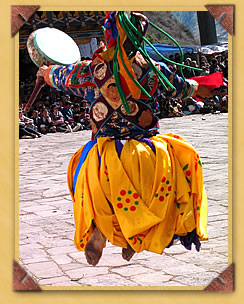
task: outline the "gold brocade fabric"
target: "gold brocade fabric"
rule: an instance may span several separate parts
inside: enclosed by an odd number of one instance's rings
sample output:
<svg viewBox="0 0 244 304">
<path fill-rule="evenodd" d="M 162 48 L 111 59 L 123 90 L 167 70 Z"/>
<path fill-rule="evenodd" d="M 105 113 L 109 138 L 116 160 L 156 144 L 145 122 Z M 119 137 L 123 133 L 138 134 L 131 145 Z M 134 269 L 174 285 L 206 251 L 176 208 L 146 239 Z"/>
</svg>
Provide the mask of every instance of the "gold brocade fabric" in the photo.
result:
<svg viewBox="0 0 244 304">
<path fill-rule="evenodd" d="M 70 162 L 68 170 L 68 184 L 74 204 L 74 213 L 76 230 L 74 242 L 78 250 L 83 250 L 93 230 L 93 220 L 105 236 L 112 244 L 123 247 L 127 247 L 127 241 L 136 252 L 147 250 L 161 254 L 170 242 L 175 234 L 183 236 L 195 229 L 200 241 L 208 239 L 206 228 L 207 224 L 207 198 L 203 184 L 202 165 L 199 156 L 192 146 L 187 143 L 183 138 L 173 134 L 167 134 L 150 137 L 155 149 L 155 153 L 146 143 L 131 139 L 126 141 L 119 157 L 115 146 L 115 141 L 107 137 L 100 137 L 90 150 L 79 171 L 74 194 L 73 190 L 73 180 L 83 147 L 75 153 Z"/>
</svg>

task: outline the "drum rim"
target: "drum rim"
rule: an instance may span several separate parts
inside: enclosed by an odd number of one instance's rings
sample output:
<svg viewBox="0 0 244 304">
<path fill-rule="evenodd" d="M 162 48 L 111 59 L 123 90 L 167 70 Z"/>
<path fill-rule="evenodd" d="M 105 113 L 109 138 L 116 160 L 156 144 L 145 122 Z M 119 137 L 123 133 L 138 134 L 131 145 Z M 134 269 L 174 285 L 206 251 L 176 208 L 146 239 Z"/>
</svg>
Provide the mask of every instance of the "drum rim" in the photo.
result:
<svg viewBox="0 0 244 304">
<path fill-rule="evenodd" d="M 35 31 L 33 32 L 32 32 L 28 38 L 27 43 L 27 47 L 28 45 L 28 43 L 31 38 L 33 44 L 34 46 L 34 35 L 36 31 Z M 40 66 L 34 59 L 32 55 L 33 54 L 28 51 L 30 57 L 33 63 L 38 67 L 40 67 Z"/>
<path fill-rule="evenodd" d="M 67 35 L 74 41 L 69 35 L 62 31 L 58 29 L 49 27 L 45 27 L 37 30 L 33 33 L 33 42 L 34 46 L 41 56 L 45 58 L 47 60 L 52 64 L 63 65 L 67 66 L 68 65 L 77 63 L 80 59 L 79 57 L 75 62 L 71 63 L 67 63 L 67 64 L 59 62 L 59 61 L 52 59 L 43 52 L 37 44 L 36 37 L 38 30 L 47 29 L 45 28 L 53 29 L 57 30 Z M 39 66 L 36 62 L 34 63 L 38 66 Z M 74 42 L 76 45 L 78 47 L 76 43 Z"/>
</svg>

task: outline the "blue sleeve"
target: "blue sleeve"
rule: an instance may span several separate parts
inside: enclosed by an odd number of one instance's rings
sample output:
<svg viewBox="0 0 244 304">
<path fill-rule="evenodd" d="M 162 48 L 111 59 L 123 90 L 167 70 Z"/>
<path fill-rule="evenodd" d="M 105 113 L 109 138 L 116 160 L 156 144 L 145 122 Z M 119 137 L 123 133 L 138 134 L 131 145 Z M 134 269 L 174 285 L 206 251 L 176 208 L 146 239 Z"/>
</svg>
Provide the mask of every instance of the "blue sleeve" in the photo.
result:
<svg viewBox="0 0 244 304">
<path fill-rule="evenodd" d="M 182 99 L 193 96 L 197 89 L 198 89 L 198 85 L 196 81 L 191 79 L 185 80 L 181 77 L 175 73 L 171 72 L 166 64 L 161 62 L 157 62 L 157 63 L 160 67 L 160 69 L 175 88 L 175 90 L 168 91 L 172 97 L 178 98 L 182 98 Z M 164 88 L 160 89 L 164 92 L 165 92 Z"/>
<path fill-rule="evenodd" d="M 52 87 L 65 92 L 68 94 L 71 94 L 79 96 L 91 102 L 92 102 L 97 98 L 98 90 L 94 82 L 90 72 L 89 65 L 91 61 L 82 61 L 77 63 L 66 66 L 54 65 L 49 67 L 44 76 L 46 82 Z"/>
</svg>

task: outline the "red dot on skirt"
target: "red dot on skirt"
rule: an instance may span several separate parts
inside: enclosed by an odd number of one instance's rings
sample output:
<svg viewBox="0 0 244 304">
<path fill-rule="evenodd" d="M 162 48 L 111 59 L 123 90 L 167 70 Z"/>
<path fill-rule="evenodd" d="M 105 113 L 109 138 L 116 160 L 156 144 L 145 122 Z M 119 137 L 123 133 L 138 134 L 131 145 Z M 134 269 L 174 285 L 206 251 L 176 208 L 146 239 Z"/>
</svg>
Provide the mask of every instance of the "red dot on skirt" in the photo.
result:
<svg viewBox="0 0 244 304">
<path fill-rule="evenodd" d="M 165 182 L 166 181 L 166 177 L 163 177 L 162 180 L 162 182 Z"/>
<path fill-rule="evenodd" d="M 189 170 L 187 170 L 186 173 L 187 176 L 190 176 L 191 175 L 191 171 Z"/>
<path fill-rule="evenodd" d="M 126 194 L 126 191 L 125 190 L 121 190 L 120 193 L 122 196 Z"/>
<path fill-rule="evenodd" d="M 136 193 L 134 193 L 133 196 L 135 199 L 139 197 L 140 196 Z"/>
<path fill-rule="evenodd" d="M 161 190 L 162 193 L 164 191 L 164 187 L 161 187 L 160 191 Z"/>
<path fill-rule="evenodd" d="M 122 208 L 123 206 L 123 204 L 122 203 L 118 203 L 117 206 L 118 208 Z"/>
<path fill-rule="evenodd" d="M 170 191 L 172 187 L 170 185 L 168 188 L 168 191 Z"/>
<path fill-rule="evenodd" d="M 136 207 L 135 206 L 131 206 L 130 209 L 131 211 L 135 211 L 136 209 Z"/>
<path fill-rule="evenodd" d="M 83 243 L 79 246 L 82 248 L 84 248 L 84 243 Z"/>
<path fill-rule="evenodd" d="M 160 196 L 159 199 L 161 201 L 165 200 L 164 199 L 164 196 Z"/>
<path fill-rule="evenodd" d="M 126 203 L 130 203 L 130 199 L 128 198 L 124 201 L 126 201 Z"/>
</svg>

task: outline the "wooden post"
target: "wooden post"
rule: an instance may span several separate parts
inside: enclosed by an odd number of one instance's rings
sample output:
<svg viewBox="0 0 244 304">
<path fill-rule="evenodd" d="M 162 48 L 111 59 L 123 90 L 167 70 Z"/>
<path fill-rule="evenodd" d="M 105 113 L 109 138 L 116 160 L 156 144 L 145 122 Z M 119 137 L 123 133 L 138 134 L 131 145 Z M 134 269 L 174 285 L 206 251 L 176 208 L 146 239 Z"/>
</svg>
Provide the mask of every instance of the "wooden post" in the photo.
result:
<svg viewBox="0 0 244 304">
<path fill-rule="evenodd" d="M 208 11 L 198 11 L 197 13 L 198 23 L 200 35 L 201 45 L 205 45 L 218 43 L 217 42 L 217 38 L 216 29 L 215 20 L 212 16 Z"/>
</svg>

